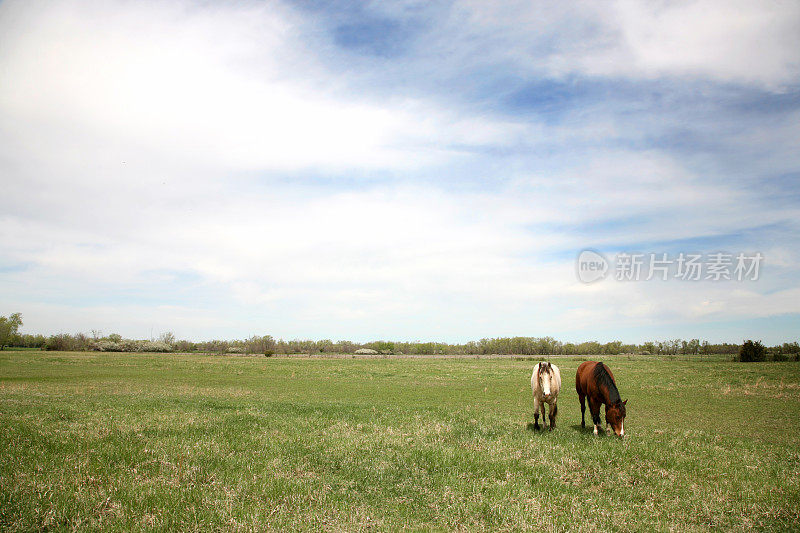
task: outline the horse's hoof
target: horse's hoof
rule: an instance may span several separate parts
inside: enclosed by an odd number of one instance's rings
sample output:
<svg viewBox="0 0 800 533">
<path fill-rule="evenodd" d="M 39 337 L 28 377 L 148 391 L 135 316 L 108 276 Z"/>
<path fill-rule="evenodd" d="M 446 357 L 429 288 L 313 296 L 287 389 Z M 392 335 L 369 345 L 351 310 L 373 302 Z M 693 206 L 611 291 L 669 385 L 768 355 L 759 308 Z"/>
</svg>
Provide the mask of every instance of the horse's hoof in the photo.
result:
<svg viewBox="0 0 800 533">
<path fill-rule="evenodd" d="M 541 429 L 540 428 L 539 424 L 534 424 L 533 428 L 537 431 Z"/>
<path fill-rule="evenodd" d="M 549 431 L 553 431 L 554 430 L 554 426 L 550 426 L 549 429 Z"/>
</svg>

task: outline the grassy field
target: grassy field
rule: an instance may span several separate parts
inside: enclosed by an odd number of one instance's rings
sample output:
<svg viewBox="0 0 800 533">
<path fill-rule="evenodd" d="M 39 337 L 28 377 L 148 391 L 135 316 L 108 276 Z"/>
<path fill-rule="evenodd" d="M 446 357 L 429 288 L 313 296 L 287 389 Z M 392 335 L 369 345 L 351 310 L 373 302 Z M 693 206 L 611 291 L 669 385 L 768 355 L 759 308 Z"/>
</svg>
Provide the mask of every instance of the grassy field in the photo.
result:
<svg viewBox="0 0 800 533">
<path fill-rule="evenodd" d="M 625 441 L 581 431 L 574 375 L 581 358 L 554 359 L 564 378 L 556 432 L 533 432 L 528 426 L 533 417 L 529 380 L 534 361 L 522 359 L 346 359 L 270 358 L 84 353 L 0 352 L 0 530 L 142 529 L 221 530 L 615 530 L 800 529 L 800 363 L 738 363 L 614 357 L 604 358 L 614 372 L 623 397 L 629 399 Z"/>
</svg>

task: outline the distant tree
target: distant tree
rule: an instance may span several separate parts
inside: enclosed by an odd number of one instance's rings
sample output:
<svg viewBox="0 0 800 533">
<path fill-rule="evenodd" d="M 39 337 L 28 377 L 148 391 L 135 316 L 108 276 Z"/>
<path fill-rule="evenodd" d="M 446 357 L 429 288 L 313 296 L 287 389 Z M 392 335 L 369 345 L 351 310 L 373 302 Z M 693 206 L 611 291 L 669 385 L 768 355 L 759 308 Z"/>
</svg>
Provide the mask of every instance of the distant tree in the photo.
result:
<svg viewBox="0 0 800 533">
<path fill-rule="evenodd" d="M 227 353 L 227 352 L 231 344 L 227 341 L 217 340 L 213 340 L 209 341 L 203 342 L 197 345 L 200 351 L 207 353 L 212 353 L 220 355 Z"/>
<path fill-rule="evenodd" d="M 707 355 L 711 353 L 711 348 L 709 342 L 706 340 L 704 340 L 701 345 L 700 347 L 700 351 L 703 355 Z"/>
<path fill-rule="evenodd" d="M 158 341 L 171 346 L 175 344 L 176 340 L 175 336 L 172 332 L 164 332 L 159 335 Z"/>
<path fill-rule="evenodd" d="M 334 343 L 329 339 L 325 339 L 316 342 L 315 349 L 316 351 L 329 353 L 335 351 L 334 347 L 335 347 Z"/>
<path fill-rule="evenodd" d="M 785 343 L 781 346 L 781 350 L 786 353 L 791 354 L 795 354 L 800 353 L 800 345 L 796 342 L 789 343 Z"/>
<path fill-rule="evenodd" d="M 257 336 L 259 335 L 254 335 L 245 341 L 245 345 L 246 353 L 258 353 L 266 355 L 272 355 L 276 352 L 277 344 L 271 335 Z"/>
<path fill-rule="evenodd" d="M 682 339 L 681 344 L 680 353 L 685 354 L 697 354 L 699 351 L 700 343 L 699 339 L 692 339 L 688 341 Z"/>
<path fill-rule="evenodd" d="M 765 358 L 765 349 L 762 343 L 759 341 L 746 340 L 742 345 L 739 352 L 739 361 L 744 362 L 750 362 L 763 361 Z"/>
<path fill-rule="evenodd" d="M 621 341 L 611 341 L 613 342 L 606 343 L 603 347 L 603 353 L 610 355 L 617 355 L 621 353 L 622 343 Z"/>
<path fill-rule="evenodd" d="M 76 341 L 72 335 L 65 333 L 50 336 L 47 341 L 45 347 L 46 350 L 55 351 L 72 351 L 76 350 Z"/>
<path fill-rule="evenodd" d="M 73 337 L 73 345 L 71 349 L 74 350 L 84 351 L 88 350 L 90 345 L 89 339 L 84 333 L 78 332 Z"/>
<path fill-rule="evenodd" d="M 3 350 L 6 345 L 9 344 L 18 333 L 19 327 L 23 324 L 21 313 L 15 313 L 7 317 L 0 317 L 0 350 Z"/>
<path fill-rule="evenodd" d="M 197 350 L 197 346 L 196 343 L 186 340 L 179 340 L 174 343 L 174 350 L 178 352 L 193 352 Z"/>
<path fill-rule="evenodd" d="M 373 341 L 371 344 L 370 342 L 368 347 L 379 352 L 392 352 L 395 350 L 395 346 L 393 342 L 386 341 L 380 340 L 382 341 Z M 435 348 L 428 351 L 435 352 Z"/>
<path fill-rule="evenodd" d="M 584 342 L 578 345 L 578 353 L 588 355 L 598 355 L 602 354 L 603 347 L 599 342 L 595 341 L 587 341 L 589 342 Z"/>
<path fill-rule="evenodd" d="M 690 353 L 695 355 L 699 353 L 700 347 L 700 343 L 699 339 L 691 339 L 688 344 L 689 352 Z"/>
<path fill-rule="evenodd" d="M 18 334 L 17 337 L 18 341 L 17 345 L 28 348 L 34 348 L 43 349 L 47 342 L 47 338 L 40 334 L 33 335 L 31 334 Z"/>
<path fill-rule="evenodd" d="M 355 343 L 350 341 L 344 340 L 338 340 L 335 346 L 335 351 L 342 353 L 352 353 L 360 347 Z"/>
</svg>

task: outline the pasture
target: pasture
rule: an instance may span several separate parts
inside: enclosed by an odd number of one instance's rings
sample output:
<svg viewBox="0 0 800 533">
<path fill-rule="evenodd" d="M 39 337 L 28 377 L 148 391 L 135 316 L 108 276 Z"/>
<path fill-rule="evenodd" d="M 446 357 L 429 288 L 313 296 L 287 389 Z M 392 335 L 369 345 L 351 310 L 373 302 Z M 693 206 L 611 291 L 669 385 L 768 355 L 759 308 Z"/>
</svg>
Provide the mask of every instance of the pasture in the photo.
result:
<svg viewBox="0 0 800 533">
<path fill-rule="evenodd" d="M 800 363 L 740 363 L 618 356 L 602 358 L 613 370 L 623 399 L 627 399 L 626 438 L 598 437 L 580 429 L 580 411 L 574 387 L 575 370 L 583 358 L 553 358 L 563 376 L 556 432 L 530 431 L 533 413 L 529 376 L 536 359 L 354 359 L 226 357 L 191 355 L 30 352 L 0 352 L 0 530 L 326 530 L 334 531 L 397 530 L 613 530 L 800 529 Z"/>
</svg>

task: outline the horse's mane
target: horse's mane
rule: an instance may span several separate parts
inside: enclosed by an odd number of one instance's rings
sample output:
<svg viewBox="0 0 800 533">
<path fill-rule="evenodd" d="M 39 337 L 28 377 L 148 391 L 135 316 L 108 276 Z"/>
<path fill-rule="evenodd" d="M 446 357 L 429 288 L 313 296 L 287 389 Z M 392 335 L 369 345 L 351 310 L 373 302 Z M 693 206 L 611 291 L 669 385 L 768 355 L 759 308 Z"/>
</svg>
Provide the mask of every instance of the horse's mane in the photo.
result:
<svg viewBox="0 0 800 533">
<path fill-rule="evenodd" d="M 606 367 L 602 362 L 598 362 L 594 370 L 594 375 L 597 382 L 607 388 L 609 396 L 609 404 L 613 404 L 622 400 L 621 399 L 618 390 L 613 380 Z"/>
</svg>

